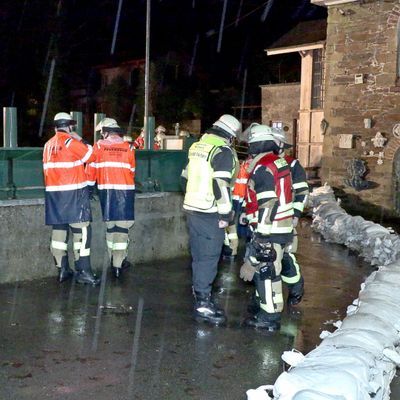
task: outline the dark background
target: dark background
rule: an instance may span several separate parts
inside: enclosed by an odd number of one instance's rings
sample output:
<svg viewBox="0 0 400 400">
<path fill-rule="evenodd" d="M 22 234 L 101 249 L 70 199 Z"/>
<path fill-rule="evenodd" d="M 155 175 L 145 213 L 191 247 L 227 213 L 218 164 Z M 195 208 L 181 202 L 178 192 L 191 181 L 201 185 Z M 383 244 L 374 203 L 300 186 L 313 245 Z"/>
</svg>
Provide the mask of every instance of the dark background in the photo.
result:
<svg viewBox="0 0 400 400">
<path fill-rule="evenodd" d="M 299 21 L 326 17 L 325 8 L 310 5 L 309 0 L 228 0 L 220 52 L 216 52 L 224 0 L 152 0 L 150 53 L 154 91 L 152 110 L 158 121 L 169 123 L 182 118 L 200 117 L 205 127 L 222 113 L 234 113 L 233 107 L 242 105 L 245 70 L 247 74 L 244 105 L 260 105 L 260 84 L 298 81 L 300 58 L 295 54 L 278 57 L 267 57 L 264 50 Z M 124 0 L 114 55 L 110 53 L 118 0 L 2 0 L 0 7 L 1 42 L 0 87 L 1 106 L 18 106 L 19 139 L 20 145 L 41 145 L 37 136 L 51 60 L 55 56 L 56 64 L 53 85 L 48 108 L 47 129 L 55 112 L 71 110 L 70 89 L 85 88 L 93 100 L 100 89 L 99 75 L 94 67 L 103 64 L 117 64 L 122 61 L 145 57 L 146 0 Z M 138 83 L 137 88 L 115 92 L 116 97 L 129 96 L 143 97 L 143 84 Z M 139 99 L 135 123 L 139 125 L 143 112 Z M 90 111 L 98 111 L 94 99 Z M 247 117 L 259 118 L 256 111 Z M 193 61 L 193 70 L 190 75 L 190 66 Z M 121 116 L 122 121 L 126 123 L 126 116 Z M 196 58 L 192 59 L 196 48 Z"/>
</svg>

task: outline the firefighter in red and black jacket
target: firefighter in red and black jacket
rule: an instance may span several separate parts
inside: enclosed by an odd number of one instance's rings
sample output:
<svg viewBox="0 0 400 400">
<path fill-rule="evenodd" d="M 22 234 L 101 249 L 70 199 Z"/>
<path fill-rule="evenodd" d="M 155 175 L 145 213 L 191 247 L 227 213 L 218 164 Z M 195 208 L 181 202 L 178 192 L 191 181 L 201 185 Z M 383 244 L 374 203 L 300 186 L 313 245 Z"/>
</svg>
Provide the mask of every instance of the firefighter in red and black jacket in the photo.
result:
<svg viewBox="0 0 400 400">
<path fill-rule="evenodd" d="M 282 291 L 281 269 L 284 248 L 293 241 L 293 197 L 290 167 L 284 158 L 278 157 L 279 143 L 275 138 L 271 127 L 265 125 L 253 124 L 250 128 L 249 151 L 254 157 L 249 168 L 251 172 L 247 187 L 246 214 L 253 231 L 253 238 L 249 245 L 249 254 L 240 271 L 240 277 L 246 281 L 254 281 L 256 289 L 256 296 L 259 300 L 260 308 L 257 313 L 244 321 L 245 326 L 275 331 L 280 329 L 281 313 L 284 305 Z"/>
<path fill-rule="evenodd" d="M 84 168 L 86 163 L 94 159 L 92 147 L 83 143 L 81 137 L 73 131 L 73 126 L 77 124 L 68 113 L 60 112 L 54 117 L 55 135 L 44 145 L 43 164 L 45 187 L 45 223 L 52 226 L 51 247 L 51 252 L 59 269 L 58 280 L 62 282 L 73 277 L 73 272 L 69 266 L 67 253 L 69 230 L 72 230 L 76 275 L 76 281 L 80 283 L 99 284 L 99 279 L 93 274 L 90 263 L 91 221 L 92 220 L 87 179 Z"/>
<path fill-rule="evenodd" d="M 116 120 L 111 118 L 105 118 L 96 126 L 96 131 L 100 131 L 103 138 L 95 143 L 93 147 L 95 158 L 94 162 L 88 164 L 86 170 L 88 177 L 88 183 L 93 190 L 96 183 L 102 211 L 103 220 L 106 225 L 106 237 L 108 253 L 114 278 L 120 278 L 122 270 L 130 265 L 127 259 L 129 240 L 129 230 L 134 224 L 135 176 L 135 153 L 134 146 L 123 140 L 124 130 L 118 125 Z"/>
</svg>

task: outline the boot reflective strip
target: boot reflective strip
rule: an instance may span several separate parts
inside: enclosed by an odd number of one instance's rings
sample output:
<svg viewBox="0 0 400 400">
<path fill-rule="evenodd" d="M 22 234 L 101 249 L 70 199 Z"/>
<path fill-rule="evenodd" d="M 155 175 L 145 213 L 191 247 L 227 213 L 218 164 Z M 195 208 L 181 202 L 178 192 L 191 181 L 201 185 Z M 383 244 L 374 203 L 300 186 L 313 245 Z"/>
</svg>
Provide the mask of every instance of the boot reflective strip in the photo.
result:
<svg viewBox="0 0 400 400">
<path fill-rule="evenodd" d="M 113 250 L 126 250 L 128 247 L 128 243 L 126 242 L 122 242 L 120 243 L 113 243 Z"/>
<path fill-rule="evenodd" d="M 211 315 L 215 314 L 214 313 L 210 308 L 204 307 L 198 307 L 200 308 L 196 308 L 196 311 L 200 312 L 198 313 L 203 313 Z"/>
<path fill-rule="evenodd" d="M 51 247 L 54 249 L 63 250 L 67 250 L 68 246 L 68 244 L 67 243 L 53 240 L 51 242 Z"/>
<path fill-rule="evenodd" d="M 298 264 L 295 256 L 291 253 L 289 253 L 290 258 L 291 258 L 296 269 L 296 275 L 293 277 L 287 277 L 283 275 L 281 275 L 281 277 L 282 281 L 288 284 L 293 284 L 298 283 L 301 277 L 300 272 L 300 268 L 299 264 Z"/>
<path fill-rule="evenodd" d="M 276 311 L 274 305 L 273 297 L 272 292 L 272 282 L 270 279 L 266 279 L 264 282 L 266 304 L 260 302 L 260 308 L 267 312 L 268 313 L 275 313 Z"/>
<path fill-rule="evenodd" d="M 85 248 L 87 243 L 87 227 L 82 227 L 82 241 L 80 251 L 79 253 L 81 257 L 89 256 L 90 254 L 90 248 Z"/>
</svg>

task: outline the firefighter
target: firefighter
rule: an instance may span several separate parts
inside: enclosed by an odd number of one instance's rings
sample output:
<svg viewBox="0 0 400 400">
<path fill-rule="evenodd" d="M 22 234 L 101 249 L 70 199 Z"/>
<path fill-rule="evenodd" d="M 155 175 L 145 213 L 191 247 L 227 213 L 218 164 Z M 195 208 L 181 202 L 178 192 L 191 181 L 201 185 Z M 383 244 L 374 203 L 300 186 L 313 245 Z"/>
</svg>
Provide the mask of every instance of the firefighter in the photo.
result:
<svg viewBox="0 0 400 400">
<path fill-rule="evenodd" d="M 266 125 L 253 124 L 250 128 L 249 151 L 254 157 L 249 167 L 250 175 L 247 188 L 246 211 L 247 218 L 253 229 L 253 236 L 249 246 L 249 254 L 240 270 L 240 277 L 246 281 L 254 281 L 260 308 L 257 313 L 244 321 L 245 326 L 275 331 L 280 329 L 281 313 L 284 305 L 282 291 L 281 271 L 284 248 L 293 241 L 293 199 L 290 167 L 284 158 L 278 156 L 280 142 L 274 137 L 272 128 Z"/>
<path fill-rule="evenodd" d="M 298 245 L 298 241 L 296 228 L 299 220 L 303 212 L 309 193 L 309 187 L 306 178 L 306 172 L 298 160 L 290 156 L 285 154 L 285 148 L 292 147 L 288 143 L 285 133 L 281 130 L 273 128 L 274 137 L 279 141 L 279 155 L 284 158 L 290 167 L 291 173 L 294 197 L 293 207 L 294 211 L 293 221 L 294 231 L 294 235 L 293 242 L 286 247 L 284 253 L 282 263 L 282 270 L 281 274 L 283 282 L 287 284 L 289 292 L 287 302 L 289 306 L 295 306 L 301 302 L 304 292 L 304 279 L 301 273 L 301 270 L 295 255 Z"/>
<path fill-rule="evenodd" d="M 76 282 L 95 285 L 99 284 L 99 279 L 93 274 L 90 263 L 91 221 L 91 210 L 84 164 L 94 160 L 93 150 L 91 146 L 83 143 L 81 137 L 72 130 L 76 123 L 68 113 L 61 112 L 56 114 L 54 118 L 55 134 L 44 146 L 43 159 L 43 164 L 45 187 L 45 223 L 52 226 L 51 243 L 51 252 L 59 269 L 58 280 L 62 282 L 72 278 L 74 274 L 69 265 L 67 251 L 68 247 L 69 229 L 73 235 L 73 245 L 76 275 Z"/>
<path fill-rule="evenodd" d="M 96 131 L 100 131 L 102 138 L 94 144 L 94 161 L 87 165 L 87 172 L 89 184 L 93 189 L 96 183 L 101 206 L 103 219 L 106 225 L 106 241 L 112 272 L 115 278 L 120 278 L 122 274 L 122 269 L 131 264 L 126 260 L 129 243 L 129 229 L 134 225 L 135 175 L 135 155 L 134 146 L 123 140 L 124 131 L 117 123 L 115 119 L 105 117 L 96 127 Z"/>
<path fill-rule="evenodd" d="M 232 213 L 231 190 L 235 177 L 237 155 L 232 147 L 234 139 L 241 130 L 241 124 L 233 115 L 223 114 L 205 133 L 200 140 L 192 145 L 189 150 L 189 161 L 186 169 L 182 172 L 182 176 L 186 182 L 186 192 L 183 206 L 186 213 L 190 239 L 190 246 L 192 257 L 192 277 L 194 301 L 194 317 L 197 321 L 206 322 L 217 325 L 226 322 L 225 312 L 216 305 L 211 296 L 213 282 L 217 274 L 217 268 L 224 240 L 225 231 L 233 217 Z"/>
</svg>

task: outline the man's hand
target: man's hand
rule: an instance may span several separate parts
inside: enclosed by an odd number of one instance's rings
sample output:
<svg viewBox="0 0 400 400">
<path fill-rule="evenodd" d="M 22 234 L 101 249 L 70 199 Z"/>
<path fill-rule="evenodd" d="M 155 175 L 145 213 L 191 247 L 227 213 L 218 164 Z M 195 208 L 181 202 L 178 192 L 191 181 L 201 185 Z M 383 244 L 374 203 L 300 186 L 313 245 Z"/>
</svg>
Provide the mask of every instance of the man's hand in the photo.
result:
<svg viewBox="0 0 400 400">
<path fill-rule="evenodd" d="M 241 266 L 240 271 L 240 278 L 244 280 L 245 281 L 252 281 L 255 273 L 256 272 L 256 268 L 254 266 L 253 267 L 249 261 L 247 261 Z"/>
<path fill-rule="evenodd" d="M 299 218 L 297 217 L 293 217 L 292 224 L 293 222 L 293 227 L 296 228 L 298 224 L 299 220 Z"/>
<path fill-rule="evenodd" d="M 219 228 L 223 229 L 228 227 L 229 224 L 228 221 L 223 220 L 219 220 L 218 224 Z"/>
</svg>

